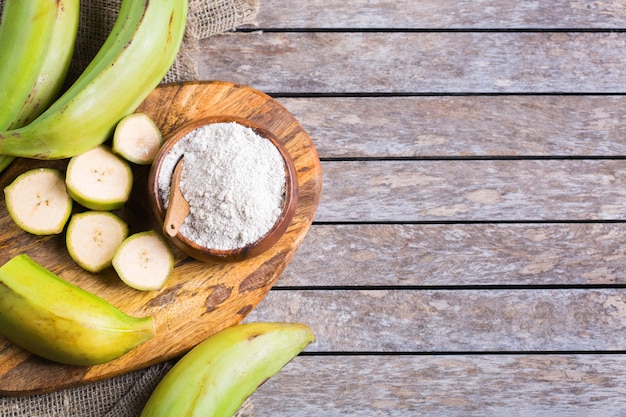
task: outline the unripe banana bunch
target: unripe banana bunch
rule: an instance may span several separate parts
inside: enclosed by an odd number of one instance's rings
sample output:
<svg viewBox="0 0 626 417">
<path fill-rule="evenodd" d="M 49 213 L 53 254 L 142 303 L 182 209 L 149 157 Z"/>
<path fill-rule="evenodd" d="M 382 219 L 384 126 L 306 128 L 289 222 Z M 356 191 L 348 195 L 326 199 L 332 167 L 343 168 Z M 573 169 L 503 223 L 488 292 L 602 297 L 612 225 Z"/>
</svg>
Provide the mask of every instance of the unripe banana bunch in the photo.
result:
<svg viewBox="0 0 626 417">
<path fill-rule="evenodd" d="M 74 83 L 38 117 L 21 127 L 8 131 L 10 124 L 0 122 L 0 155 L 41 159 L 59 159 L 78 155 L 99 145 L 111 137 L 117 123 L 125 116 L 133 112 L 162 80 L 174 61 L 182 42 L 187 16 L 188 0 L 122 0 L 118 16 L 110 34 L 92 61 Z M 3 91 L 3 80 L 17 91 L 12 96 L 10 122 L 20 120 L 15 109 L 26 104 L 35 78 L 30 74 L 21 76 L 21 72 L 34 72 L 34 67 L 43 68 L 47 52 L 56 52 L 57 45 L 50 45 L 51 42 L 71 42 L 66 38 L 53 38 L 55 7 L 67 9 L 66 4 L 76 4 L 78 0 L 7 0 L 0 30 L 1 55 L 5 53 L 11 59 L 0 59 L 0 91 Z M 30 29 L 30 38 L 20 36 L 13 22 L 18 22 Z M 23 49 L 19 66 L 8 51 L 9 47 L 15 50 Z M 33 20 L 37 5 L 43 13 L 42 22 Z M 0 96 L 0 102 L 4 105 L 4 97 Z"/>
<path fill-rule="evenodd" d="M 273 322 L 252 322 L 229 327 L 211 336 L 184 355 L 164 377 L 153 392 L 142 412 L 141 417 L 169 417 L 176 416 L 199 417 L 231 417 L 243 403 L 260 385 L 279 371 L 316 338 L 310 328 L 302 323 Z"/>
</svg>

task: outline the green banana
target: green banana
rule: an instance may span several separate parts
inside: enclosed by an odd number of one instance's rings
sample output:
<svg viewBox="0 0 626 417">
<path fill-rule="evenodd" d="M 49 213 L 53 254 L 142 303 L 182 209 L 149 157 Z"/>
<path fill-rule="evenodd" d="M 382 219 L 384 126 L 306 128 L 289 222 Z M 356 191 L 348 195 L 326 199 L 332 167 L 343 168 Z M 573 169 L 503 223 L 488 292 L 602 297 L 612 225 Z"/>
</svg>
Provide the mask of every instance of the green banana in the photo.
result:
<svg viewBox="0 0 626 417">
<path fill-rule="evenodd" d="M 131 40 L 138 28 L 145 10 L 145 3 L 140 1 L 122 1 L 116 20 L 108 36 L 96 55 L 73 83 L 67 91 L 47 109 L 50 112 L 55 112 L 60 110 L 66 105 L 79 93 L 95 80 L 98 76 L 120 53 Z"/>
<path fill-rule="evenodd" d="M 141 417 L 197 416 L 202 417 L 232 416 L 243 403 L 261 384 L 279 371 L 315 339 L 310 328 L 300 323 L 279 323 L 254 322 L 232 326 L 220 331 L 199 344 L 181 358 L 159 383 L 151 395 L 142 412 Z"/>
<path fill-rule="evenodd" d="M 36 80 L 16 117 L 11 124 L 10 128 L 21 127 L 29 123 L 39 115 L 56 99 L 62 88 L 67 76 L 74 50 L 78 29 L 80 10 L 80 0 L 56 0 L 56 15 L 52 31 L 50 35 L 50 42 Z"/>
<path fill-rule="evenodd" d="M 59 363 L 88 366 L 107 362 L 121 356 L 155 335 L 155 330 L 152 317 L 133 317 L 124 313 L 105 300 L 62 279 L 24 254 L 14 257 L 0 267 L 0 333 L 9 340 L 34 354 Z"/>
<path fill-rule="evenodd" d="M 56 16 L 57 4 L 56 0 L 7 0 L 4 7 L 0 24 L 0 85 L 0 101 L 1 105 L 0 118 L 0 129 L 7 129 L 17 117 L 21 109 L 38 77 L 50 44 Z"/>
<path fill-rule="evenodd" d="M 117 123 L 123 117 L 133 112 L 162 80 L 174 61 L 182 42 L 187 16 L 188 0 L 123 0 L 118 18 L 109 37 L 92 62 L 66 92 L 35 120 L 21 128 L 0 132 L 0 154 L 39 159 L 58 159 L 74 156 L 98 146 L 111 136 Z"/>
<path fill-rule="evenodd" d="M 13 99 L 3 101 L 0 125 L 0 129 L 13 129 L 26 125 L 44 111 L 59 94 L 67 75 L 75 45 L 79 20 L 79 0 L 40 0 L 27 2 L 23 1 L 7 0 L 0 29 L 0 45 L 7 45 L 0 52 L 0 90 Z M 16 158 L 6 155 L 0 155 L 0 173 Z M 48 13 L 33 17 L 32 7 L 38 5 L 42 6 L 41 10 Z M 23 59 L 17 59 L 16 54 L 11 52 L 17 45 Z M 46 24 L 36 24 L 36 19 L 44 20 Z M 20 31 L 27 31 L 31 36 L 20 35 Z M 55 17 L 51 25 L 47 23 L 51 16 Z M 30 8 L 24 6 L 28 4 Z"/>
</svg>

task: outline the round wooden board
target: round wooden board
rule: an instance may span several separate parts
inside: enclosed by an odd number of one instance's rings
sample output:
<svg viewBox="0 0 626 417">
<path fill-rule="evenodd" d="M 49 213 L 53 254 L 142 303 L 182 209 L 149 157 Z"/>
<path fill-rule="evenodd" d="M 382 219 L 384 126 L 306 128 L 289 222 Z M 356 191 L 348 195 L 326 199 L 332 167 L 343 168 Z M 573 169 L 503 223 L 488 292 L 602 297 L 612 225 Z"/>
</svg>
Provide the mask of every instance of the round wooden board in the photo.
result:
<svg viewBox="0 0 626 417">
<path fill-rule="evenodd" d="M 298 172 L 299 202 L 293 219 L 286 233 L 270 250 L 250 260 L 228 264 L 200 262 L 184 256 L 177 250 L 175 269 L 165 288 L 159 291 L 143 292 L 131 289 L 123 284 L 112 269 L 99 274 L 91 274 L 78 267 L 67 254 L 64 235 L 41 237 L 32 236 L 20 230 L 9 218 L 3 199 L 0 203 L 0 265 L 19 253 L 25 253 L 56 274 L 104 298 L 128 314 L 140 316 L 153 315 L 158 335 L 124 356 L 108 363 L 90 367 L 65 366 L 33 356 L 0 337 L 0 395 L 23 395 L 52 391 L 112 377 L 177 357 L 217 331 L 240 322 L 263 298 L 288 265 L 312 223 L 320 198 L 322 177 L 318 155 L 308 135 L 294 117 L 274 99 L 254 89 L 225 82 L 214 81 L 170 84 L 158 87 L 137 110 L 151 115 L 165 136 L 184 123 L 208 116 L 227 115 L 248 118 L 275 134 L 291 154 Z M 132 232 L 158 227 L 154 221 L 147 200 L 147 180 L 149 167 L 134 166 L 135 187 L 128 205 L 117 213 L 127 221 Z M 48 166 L 65 169 L 68 161 L 39 161 L 18 159 L 0 176 L 0 188 L 6 186 L 20 173 L 30 168 Z"/>
</svg>

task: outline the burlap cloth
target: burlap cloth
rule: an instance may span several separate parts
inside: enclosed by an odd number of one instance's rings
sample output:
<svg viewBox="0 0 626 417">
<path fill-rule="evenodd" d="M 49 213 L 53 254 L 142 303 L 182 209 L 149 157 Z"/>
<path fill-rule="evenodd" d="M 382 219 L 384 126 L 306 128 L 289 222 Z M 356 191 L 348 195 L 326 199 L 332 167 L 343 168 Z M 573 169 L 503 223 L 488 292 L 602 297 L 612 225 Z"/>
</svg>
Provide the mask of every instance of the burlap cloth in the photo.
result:
<svg viewBox="0 0 626 417">
<path fill-rule="evenodd" d="M 139 416 L 144 405 L 152 391 L 175 361 L 170 361 L 118 377 L 74 388 L 41 395 L 22 397 L 0 397 L 0 417 L 134 417 Z M 197 79 L 197 69 L 194 64 L 194 54 L 199 40 L 255 23 L 259 0 L 189 0 L 188 22 L 182 47 L 176 61 L 162 82 L 186 81 Z M 108 34 L 115 20 L 121 0 L 82 0 L 81 5 L 81 14 L 78 38 L 68 80 L 73 80 L 94 56 Z M 239 416 L 247 415 L 250 406 L 248 402 L 239 412 Z M 4 5 L 4 0 L 0 0 L 0 10 Z"/>
</svg>

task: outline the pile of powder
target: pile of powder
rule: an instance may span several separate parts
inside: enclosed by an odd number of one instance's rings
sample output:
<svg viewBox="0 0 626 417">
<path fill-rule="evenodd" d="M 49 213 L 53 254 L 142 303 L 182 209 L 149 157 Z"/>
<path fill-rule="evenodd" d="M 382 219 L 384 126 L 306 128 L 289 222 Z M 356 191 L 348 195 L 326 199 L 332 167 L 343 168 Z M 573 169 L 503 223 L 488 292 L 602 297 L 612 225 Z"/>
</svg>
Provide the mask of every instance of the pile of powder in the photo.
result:
<svg viewBox="0 0 626 417">
<path fill-rule="evenodd" d="M 179 232 L 190 240 L 204 247 L 222 250 L 236 249 L 259 240 L 272 228 L 281 213 L 285 196 L 286 179 L 284 162 L 277 148 L 267 139 L 259 135 L 252 129 L 235 122 L 226 122 L 205 125 L 188 133 L 175 144 L 163 160 L 159 178 L 159 194 L 166 208 L 169 199 L 170 183 L 174 168 L 179 159 L 185 156 L 180 185 L 181 193 L 190 205 L 190 213 L 181 227 Z"/>
</svg>

